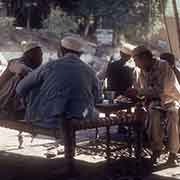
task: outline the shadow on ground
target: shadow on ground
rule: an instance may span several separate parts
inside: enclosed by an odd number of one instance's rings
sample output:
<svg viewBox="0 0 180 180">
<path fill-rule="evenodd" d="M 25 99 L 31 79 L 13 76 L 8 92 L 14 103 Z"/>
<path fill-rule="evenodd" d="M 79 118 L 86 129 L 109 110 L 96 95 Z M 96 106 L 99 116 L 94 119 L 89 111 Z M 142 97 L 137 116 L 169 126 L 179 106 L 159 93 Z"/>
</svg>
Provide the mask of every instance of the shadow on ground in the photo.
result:
<svg viewBox="0 0 180 180">
<path fill-rule="evenodd" d="M 156 175 L 154 175 L 147 179 L 148 180 L 179 180 L 179 178 L 172 177 L 168 177 Z"/>
<path fill-rule="evenodd" d="M 131 159 L 125 158 L 119 160 L 113 161 L 107 167 L 107 163 L 103 162 L 97 163 L 90 163 L 85 161 L 75 160 L 75 166 L 74 170 L 76 169 L 75 173 L 69 172 L 68 174 L 66 171 L 66 163 L 63 158 L 51 159 L 19 155 L 13 153 L 9 153 L 1 151 L 0 154 L 0 179 L 7 180 L 49 180 L 64 179 L 62 180 L 69 179 L 81 179 L 85 180 L 86 179 L 96 180 L 101 179 L 105 180 L 116 179 L 121 179 L 121 177 L 137 177 L 144 176 L 142 177 L 148 176 L 151 172 L 151 168 L 150 164 L 147 160 L 143 160 L 143 166 L 137 168 L 139 163 L 135 159 Z"/>
</svg>

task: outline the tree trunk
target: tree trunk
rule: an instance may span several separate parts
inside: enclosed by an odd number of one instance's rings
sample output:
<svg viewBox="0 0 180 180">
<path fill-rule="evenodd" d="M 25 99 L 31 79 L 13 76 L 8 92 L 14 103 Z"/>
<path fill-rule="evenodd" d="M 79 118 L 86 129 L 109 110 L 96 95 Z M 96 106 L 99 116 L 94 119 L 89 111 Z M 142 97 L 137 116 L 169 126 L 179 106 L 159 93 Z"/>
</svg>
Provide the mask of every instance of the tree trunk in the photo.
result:
<svg viewBox="0 0 180 180">
<path fill-rule="evenodd" d="M 121 43 L 120 40 L 121 42 L 120 37 L 120 32 L 118 28 L 114 28 L 113 35 L 113 46 L 115 47 L 121 44 Z"/>
<path fill-rule="evenodd" d="M 177 7 L 176 0 L 172 0 L 173 7 L 174 13 L 176 24 L 177 31 L 178 41 L 179 49 L 180 47 L 180 28 L 179 17 Z"/>
<path fill-rule="evenodd" d="M 166 31 L 168 41 L 171 54 L 172 52 L 173 54 L 173 51 L 170 39 L 170 34 L 169 33 L 167 21 L 165 13 L 165 8 L 164 1 L 162 0 L 160 0 L 161 12 L 163 16 L 163 19 Z"/>
</svg>

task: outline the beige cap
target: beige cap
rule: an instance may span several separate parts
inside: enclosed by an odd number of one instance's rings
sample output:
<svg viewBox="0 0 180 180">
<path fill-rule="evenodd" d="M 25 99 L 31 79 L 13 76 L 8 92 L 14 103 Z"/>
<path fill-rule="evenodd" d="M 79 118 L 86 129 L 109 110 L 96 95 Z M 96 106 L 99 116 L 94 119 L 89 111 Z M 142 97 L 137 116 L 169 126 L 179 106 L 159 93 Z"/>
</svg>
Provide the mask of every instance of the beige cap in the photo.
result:
<svg viewBox="0 0 180 180">
<path fill-rule="evenodd" d="M 149 49 L 142 45 L 143 46 L 139 46 L 134 49 L 132 54 L 134 55 L 132 56 L 137 56 L 143 53 L 147 52 L 151 52 Z"/>
<path fill-rule="evenodd" d="M 125 47 L 125 46 L 121 48 L 120 51 L 121 52 L 130 56 L 132 55 L 132 50 L 127 47 Z"/>
<path fill-rule="evenodd" d="M 72 36 L 66 36 L 68 37 L 64 37 L 61 41 L 61 46 L 67 49 L 72 50 L 76 52 L 85 52 L 87 47 L 90 45 L 89 42 L 86 41 L 80 37 Z"/>
<path fill-rule="evenodd" d="M 23 51 L 24 53 L 29 51 L 35 48 L 40 47 L 40 44 L 38 42 L 34 41 L 29 42 L 23 41 L 22 40 L 21 45 L 23 49 Z"/>
</svg>

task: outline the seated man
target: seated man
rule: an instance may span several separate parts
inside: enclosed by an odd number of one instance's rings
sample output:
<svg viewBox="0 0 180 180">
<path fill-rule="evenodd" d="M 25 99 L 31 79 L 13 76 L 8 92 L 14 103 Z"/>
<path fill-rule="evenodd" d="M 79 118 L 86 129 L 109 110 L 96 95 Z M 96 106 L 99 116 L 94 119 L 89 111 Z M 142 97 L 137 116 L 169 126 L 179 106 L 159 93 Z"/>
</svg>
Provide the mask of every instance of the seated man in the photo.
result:
<svg viewBox="0 0 180 180">
<path fill-rule="evenodd" d="M 61 40 L 61 50 L 64 57 L 57 59 L 59 60 L 52 61 L 43 66 L 38 70 L 31 73 L 22 80 L 18 85 L 16 91 L 21 97 L 25 97 L 39 89 L 34 97 L 33 95 L 30 101 L 28 98 L 27 104 L 26 115 L 26 119 L 32 121 L 36 125 L 43 127 L 50 128 L 55 128 L 59 126 L 61 119 L 60 117 L 64 118 L 68 120 L 74 118 L 80 120 L 86 118 L 93 118 L 94 106 L 99 96 L 99 88 L 98 81 L 94 72 L 90 67 L 80 60 L 80 56 L 84 49 L 86 45 L 85 41 L 80 38 L 68 36 Z"/>
<path fill-rule="evenodd" d="M 174 72 L 176 76 L 179 83 L 180 85 L 180 71 L 177 67 L 175 61 L 175 56 L 173 54 L 169 53 L 163 53 L 160 55 L 160 59 L 167 61 L 170 66 Z"/>
<path fill-rule="evenodd" d="M 122 47 L 120 51 L 121 58 L 118 60 L 114 60 L 116 61 L 109 62 L 107 69 L 106 75 L 107 77 L 107 89 L 116 92 L 116 96 L 117 96 L 121 95 L 125 93 L 127 89 L 131 87 L 133 82 L 133 74 L 132 76 L 133 71 L 131 68 L 126 65 L 126 63 L 131 57 L 131 52 L 128 48 Z"/>
<path fill-rule="evenodd" d="M 3 119 L 23 119 L 24 117 L 24 109 L 23 105 L 21 101 L 17 96 L 16 91 L 16 87 L 18 83 L 19 83 L 21 79 L 34 69 L 41 65 L 42 61 L 42 52 L 40 47 L 37 43 L 33 42 L 25 44 L 24 49 L 24 53 L 22 57 L 17 59 L 11 60 L 8 65 L 6 69 L 2 74 L 0 77 L 0 118 Z"/>
<path fill-rule="evenodd" d="M 180 98 L 180 87 L 176 77 L 174 73 L 166 61 L 156 60 L 153 56 L 150 50 L 143 46 L 138 46 L 140 47 L 135 48 L 133 52 L 133 57 L 136 64 L 139 68 L 136 75 L 136 80 L 134 84 L 135 90 L 130 90 L 134 92 L 133 93 L 129 91 L 130 94 L 135 96 L 139 95 L 144 96 L 148 99 L 149 103 L 149 119 L 148 136 L 151 142 L 151 146 L 153 153 L 153 161 L 157 161 L 156 160 L 159 155 L 163 147 L 163 130 L 161 126 L 160 117 L 160 111 L 153 107 L 155 107 L 160 105 L 166 110 L 167 122 L 168 147 L 169 153 L 169 157 L 167 163 L 171 164 L 175 164 L 176 154 L 179 149 L 179 128 L 178 123 L 179 119 L 178 114 L 179 103 L 178 102 Z"/>
</svg>

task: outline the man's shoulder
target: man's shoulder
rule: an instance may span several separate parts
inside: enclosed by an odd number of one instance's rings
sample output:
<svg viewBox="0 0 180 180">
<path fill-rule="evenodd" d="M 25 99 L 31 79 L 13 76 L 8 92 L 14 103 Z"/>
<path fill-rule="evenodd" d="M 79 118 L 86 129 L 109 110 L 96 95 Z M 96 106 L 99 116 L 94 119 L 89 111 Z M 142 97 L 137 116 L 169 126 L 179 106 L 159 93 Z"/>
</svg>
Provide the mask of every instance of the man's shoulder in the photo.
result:
<svg viewBox="0 0 180 180">
<path fill-rule="evenodd" d="M 64 63 L 65 59 L 64 57 L 59 57 L 61 58 L 54 59 L 53 61 L 49 61 L 42 66 L 54 66 L 55 65 Z"/>
<path fill-rule="evenodd" d="M 57 69 L 64 68 L 65 65 L 66 67 L 69 63 L 70 61 L 66 58 L 68 57 L 63 56 L 65 57 L 60 57 L 52 61 L 50 61 L 44 64 L 41 68 L 42 69 Z"/>
<path fill-rule="evenodd" d="M 70 56 L 71 55 L 67 56 L 60 57 L 53 61 L 52 61 L 48 63 L 53 65 L 54 64 L 67 64 L 73 61 L 74 62 L 76 62 L 77 58 L 79 61 L 79 58 L 78 57 Z"/>
</svg>

